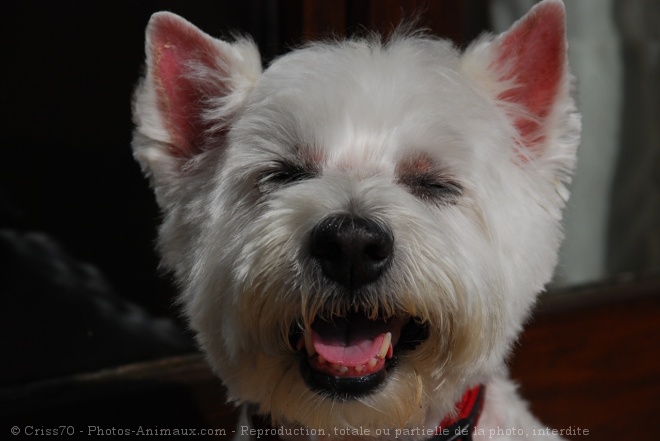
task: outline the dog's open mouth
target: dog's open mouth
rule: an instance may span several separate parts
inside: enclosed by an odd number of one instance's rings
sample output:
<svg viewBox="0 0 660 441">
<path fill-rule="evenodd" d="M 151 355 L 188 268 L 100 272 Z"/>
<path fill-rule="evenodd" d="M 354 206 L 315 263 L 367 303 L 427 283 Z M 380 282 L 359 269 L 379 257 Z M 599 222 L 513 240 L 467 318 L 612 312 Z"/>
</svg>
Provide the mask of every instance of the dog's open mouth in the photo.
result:
<svg viewBox="0 0 660 441">
<path fill-rule="evenodd" d="M 417 345 L 428 338 L 428 327 L 412 317 L 395 317 L 372 320 L 360 313 L 352 313 L 344 317 L 336 317 L 331 321 L 316 319 L 308 331 L 296 330 L 291 337 L 295 346 L 302 355 L 301 372 L 308 385 L 316 391 L 342 399 L 355 398 L 374 391 L 387 377 L 388 372 L 396 366 L 397 356 L 401 351 L 414 349 Z"/>
</svg>

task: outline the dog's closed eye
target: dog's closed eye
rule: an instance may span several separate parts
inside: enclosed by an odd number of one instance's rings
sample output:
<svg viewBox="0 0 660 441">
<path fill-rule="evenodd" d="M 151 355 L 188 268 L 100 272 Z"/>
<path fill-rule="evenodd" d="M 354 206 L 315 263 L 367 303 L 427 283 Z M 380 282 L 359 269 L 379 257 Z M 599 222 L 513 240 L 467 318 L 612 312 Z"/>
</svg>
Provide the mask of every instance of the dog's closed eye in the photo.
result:
<svg viewBox="0 0 660 441">
<path fill-rule="evenodd" d="M 461 185 L 443 176 L 438 176 L 433 174 L 421 173 L 412 173 L 399 178 L 399 183 L 403 185 L 409 190 L 411 194 L 424 201 L 441 204 L 448 203 L 454 203 L 462 195 L 462 189 Z"/>
<path fill-rule="evenodd" d="M 269 194 L 279 189 L 297 182 L 313 178 L 317 176 L 317 171 L 309 168 L 302 165 L 283 160 L 273 161 L 273 163 L 259 172 L 256 179 L 256 188 L 263 194 Z"/>
<path fill-rule="evenodd" d="M 463 187 L 451 177 L 444 168 L 440 166 L 428 155 L 421 154 L 412 158 L 399 163 L 396 170 L 397 178 L 397 183 L 405 187 L 413 195 L 423 201 L 438 204 L 455 203 L 462 193 Z"/>
</svg>

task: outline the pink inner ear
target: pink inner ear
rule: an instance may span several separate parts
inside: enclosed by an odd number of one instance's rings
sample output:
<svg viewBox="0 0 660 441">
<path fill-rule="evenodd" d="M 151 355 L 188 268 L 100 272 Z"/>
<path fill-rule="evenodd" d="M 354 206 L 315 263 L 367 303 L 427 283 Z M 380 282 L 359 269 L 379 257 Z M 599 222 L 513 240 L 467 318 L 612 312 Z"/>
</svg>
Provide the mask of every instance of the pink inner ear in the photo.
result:
<svg viewBox="0 0 660 441">
<path fill-rule="evenodd" d="M 201 149 L 208 124 L 203 121 L 204 98 L 215 91 L 210 91 L 207 83 L 190 78 L 188 69 L 194 65 L 215 70 L 219 69 L 217 58 L 221 55 L 211 39 L 183 20 L 169 15 L 160 15 L 154 18 L 150 29 L 153 76 L 158 97 L 158 105 L 173 143 L 173 154 L 180 157 L 190 157 Z M 219 89 L 214 93 L 222 93 Z"/>
<path fill-rule="evenodd" d="M 496 63 L 506 68 L 507 76 L 502 80 L 512 80 L 516 86 L 500 95 L 499 99 L 523 106 L 535 119 L 520 117 L 515 121 L 515 125 L 521 135 L 524 145 L 532 151 L 537 150 L 545 138 L 544 125 L 557 100 L 561 85 L 566 73 L 566 59 L 565 18 L 563 6 L 560 2 L 546 2 L 539 5 L 504 35 L 499 47 L 500 52 Z"/>
</svg>

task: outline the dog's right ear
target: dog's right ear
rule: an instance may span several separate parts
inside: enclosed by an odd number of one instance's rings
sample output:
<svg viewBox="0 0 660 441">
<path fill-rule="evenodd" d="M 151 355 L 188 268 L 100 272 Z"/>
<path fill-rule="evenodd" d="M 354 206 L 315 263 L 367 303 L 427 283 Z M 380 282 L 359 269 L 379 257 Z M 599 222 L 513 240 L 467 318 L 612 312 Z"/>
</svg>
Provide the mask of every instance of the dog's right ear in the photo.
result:
<svg viewBox="0 0 660 441">
<path fill-rule="evenodd" d="M 152 15 L 146 31 L 146 73 L 136 90 L 133 109 L 133 117 L 136 127 L 133 142 L 134 153 L 147 175 L 151 177 L 155 186 L 172 184 L 191 160 L 201 152 L 225 147 L 224 135 L 262 71 L 261 62 L 258 50 L 253 42 L 245 39 L 230 43 L 212 38 L 181 17 L 167 12 L 160 12 Z"/>
</svg>

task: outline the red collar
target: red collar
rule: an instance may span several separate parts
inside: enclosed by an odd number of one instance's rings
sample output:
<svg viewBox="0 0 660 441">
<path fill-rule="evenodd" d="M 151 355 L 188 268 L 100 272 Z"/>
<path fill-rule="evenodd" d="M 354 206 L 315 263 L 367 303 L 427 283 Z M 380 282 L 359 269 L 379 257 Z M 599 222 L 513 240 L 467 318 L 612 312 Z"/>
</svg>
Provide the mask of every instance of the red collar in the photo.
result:
<svg viewBox="0 0 660 441">
<path fill-rule="evenodd" d="M 485 386 L 480 385 L 466 391 L 459 402 L 456 403 L 456 416 L 446 416 L 437 428 L 436 433 L 429 441 L 471 441 L 473 432 L 481 413 L 483 406 L 485 391 Z"/>
<path fill-rule="evenodd" d="M 482 410 L 483 406 L 485 391 L 485 386 L 480 385 L 466 391 L 459 402 L 456 403 L 456 415 L 445 417 L 436 429 L 435 434 L 427 441 L 472 441 L 472 435 Z M 279 440 L 277 429 L 273 428 L 270 422 L 270 418 L 251 412 L 248 408 L 248 417 L 251 422 L 251 427 L 260 431 L 258 437 L 252 437 L 253 439 L 260 438 L 264 438 L 268 441 L 274 441 Z"/>
</svg>

